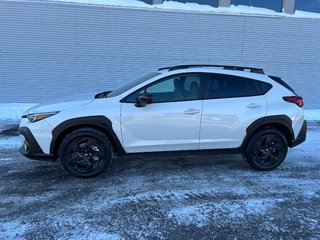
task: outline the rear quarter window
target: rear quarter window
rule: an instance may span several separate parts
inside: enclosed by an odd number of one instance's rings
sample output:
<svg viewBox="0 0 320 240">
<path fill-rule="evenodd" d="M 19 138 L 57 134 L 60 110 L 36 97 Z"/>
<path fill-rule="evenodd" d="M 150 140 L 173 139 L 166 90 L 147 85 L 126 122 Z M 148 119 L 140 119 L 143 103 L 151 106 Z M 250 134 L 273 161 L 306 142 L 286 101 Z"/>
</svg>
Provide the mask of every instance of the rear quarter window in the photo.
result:
<svg viewBox="0 0 320 240">
<path fill-rule="evenodd" d="M 259 93 L 259 95 L 263 95 L 267 93 L 272 87 L 272 84 L 260 81 L 255 80 L 255 82 L 254 80 L 257 89 Z"/>
</svg>

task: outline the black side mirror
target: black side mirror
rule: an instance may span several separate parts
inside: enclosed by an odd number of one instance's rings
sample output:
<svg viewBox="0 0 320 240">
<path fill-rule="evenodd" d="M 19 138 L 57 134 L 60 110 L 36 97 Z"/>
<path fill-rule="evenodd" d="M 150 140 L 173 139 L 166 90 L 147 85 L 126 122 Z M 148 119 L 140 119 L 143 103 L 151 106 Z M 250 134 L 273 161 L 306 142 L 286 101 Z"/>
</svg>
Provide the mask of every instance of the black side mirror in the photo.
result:
<svg viewBox="0 0 320 240">
<path fill-rule="evenodd" d="M 152 94 L 148 93 L 144 93 L 140 95 L 137 98 L 137 100 L 135 106 L 138 107 L 144 107 L 148 104 L 152 103 L 153 97 L 152 99 Z"/>
</svg>

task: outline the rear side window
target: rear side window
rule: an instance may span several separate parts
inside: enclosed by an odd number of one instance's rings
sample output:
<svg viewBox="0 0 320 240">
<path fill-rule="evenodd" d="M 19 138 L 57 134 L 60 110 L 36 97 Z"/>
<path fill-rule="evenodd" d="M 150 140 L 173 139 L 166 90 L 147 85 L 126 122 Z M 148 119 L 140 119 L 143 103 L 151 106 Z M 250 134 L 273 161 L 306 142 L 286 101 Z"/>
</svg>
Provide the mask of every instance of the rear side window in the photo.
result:
<svg viewBox="0 0 320 240">
<path fill-rule="evenodd" d="M 255 86 L 254 80 L 248 79 L 247 80 L 247 96 L 254 96 L 258 95 L 257 90 Z"/>
<path fill-rule="evenodd" d="M 204 99 L 230 98 L 241 97 L 256 96 L 261 94 L 261 92 L 268 91 L 267 87 L 262 86 L 258 86 L 260 82 L 255 80 L 236 76 L 225 75 L 221 74 L 209 74 L 207 84 L 206 86 Z"/>
<path fill-rule="evenodd" d="M 211 74 L 213 75 L 209 75 L 205 93 L 205 98 L 224 98 L 239 97 L 243 97 L 247 95 L 247 84 L 246 79 L 241 78 L 239 79 L 233 76 L 223 75 L 219 74 L 215 75 Z"/>
</svg>

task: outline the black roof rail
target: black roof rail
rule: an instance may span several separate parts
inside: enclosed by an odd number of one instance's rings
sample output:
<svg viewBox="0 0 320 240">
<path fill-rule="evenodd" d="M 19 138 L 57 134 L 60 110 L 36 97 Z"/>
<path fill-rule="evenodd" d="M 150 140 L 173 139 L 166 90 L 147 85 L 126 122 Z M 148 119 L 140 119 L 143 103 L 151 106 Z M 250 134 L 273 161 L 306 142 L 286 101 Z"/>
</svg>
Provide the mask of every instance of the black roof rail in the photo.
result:
<svg viewBox="0 0 320 240">
<path fill-rule="evenodd" d="M 264 74 L 264 70 L 260 68 L 256 68 L 239 66 L 221 65 L 217 65 L 199 64 L 195 64 L 193 65 L 180 65 L 168 67 L 158 68 L 159 71 L 168 69 L 168 71 L 170 71 L 182 69 L 196 67 L 221 67 L 227 70 L 239 70 L 241 71 L 250 70 L 250 72 L 255 73 Z"/>
</svg>

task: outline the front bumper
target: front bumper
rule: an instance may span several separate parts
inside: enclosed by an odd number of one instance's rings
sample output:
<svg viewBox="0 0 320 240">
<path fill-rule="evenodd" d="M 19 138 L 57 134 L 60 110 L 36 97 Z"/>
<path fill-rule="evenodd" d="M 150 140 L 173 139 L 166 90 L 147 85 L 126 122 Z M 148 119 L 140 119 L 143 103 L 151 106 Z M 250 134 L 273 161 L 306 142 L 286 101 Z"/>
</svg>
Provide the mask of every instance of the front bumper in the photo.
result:
<svg viewBox="0 0 320 240">
<path fill-rule="evenodd" d="M 300 131 L 296 139 L 292 140 L 290 144 L 289 142 L 289 147 L 291 147 L 291 148 L 296 146 L 302 143 L 306 140 L 307 128 L 307 122 L 305 119 L 304 122 Z"/>
<path fill-rule="evenodd" d="M 29 129 L 30 128 L 24 127 L 20 127 L 19 129 L 19 133 L 23 136 L 23 140 L 22 147 L 19 149 L 20 153 L 27 157 L 27 158 L 37 160 L 49 160 L 54 161 L 55 159 L 53 155 L 44 153 L 36 140 Z"/>
</svg>

